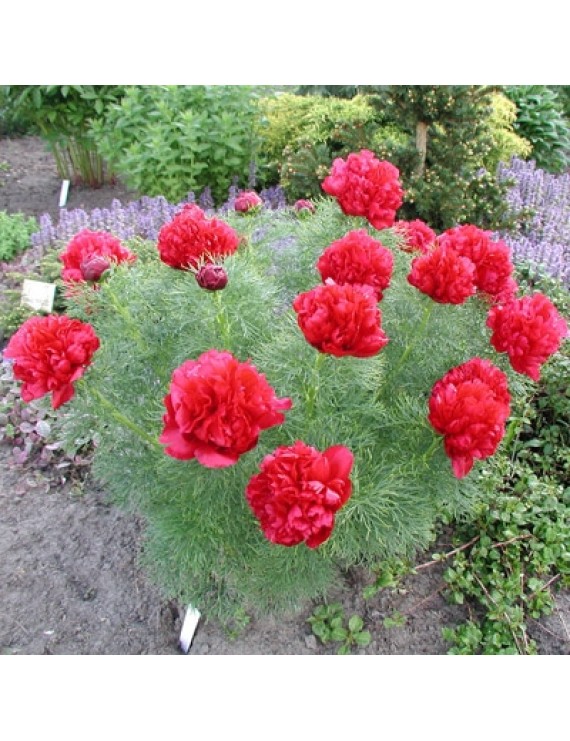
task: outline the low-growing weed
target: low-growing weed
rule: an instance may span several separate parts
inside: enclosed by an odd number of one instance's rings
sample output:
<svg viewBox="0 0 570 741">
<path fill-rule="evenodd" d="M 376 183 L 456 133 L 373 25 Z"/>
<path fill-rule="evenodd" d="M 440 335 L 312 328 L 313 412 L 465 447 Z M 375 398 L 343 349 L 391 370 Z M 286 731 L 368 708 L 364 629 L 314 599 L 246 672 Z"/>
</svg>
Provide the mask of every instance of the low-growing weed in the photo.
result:
<svg viewBox="0 0 570 741">
<path fill-rule="evenodd" d="M 364 622 L 361 616 L 353 614 L 347 622 L 342 606 L 337 603 L 333 604 L 324 604 L 317 607 L 312 615 L 308 619 L 314 634 L 324 644 L 335 642 L 340 643 L 337 653 L 341 655 L 350 654 L 355 647 L 364 647 L 370 645 L 371 635 L 369 631 L 363 630 Z"/>
</svg>

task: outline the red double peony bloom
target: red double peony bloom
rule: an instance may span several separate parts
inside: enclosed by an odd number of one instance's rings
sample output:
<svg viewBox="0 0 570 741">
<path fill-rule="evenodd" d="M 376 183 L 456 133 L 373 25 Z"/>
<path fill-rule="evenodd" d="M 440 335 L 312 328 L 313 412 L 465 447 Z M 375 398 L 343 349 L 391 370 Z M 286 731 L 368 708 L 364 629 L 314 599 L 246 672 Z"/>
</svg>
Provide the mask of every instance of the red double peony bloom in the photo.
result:
<svg viewBox="0 0 570 741">
<path fill-rule="evenodd" d="M 485 231 L 473 225 L 463 225 L 446 230 L 438 238 L 438 244 L 454 250 L 461 256 L 470 259 L 476 267 L 475 283 L 478 290 L 488 295 L 493 302 L 502 302 L 514 296 L 518 288 L 516 282 L 513 278 L 514 267 L 511 258 L 511 250 L 504 242 L 491 240 L 491 232 Z"/>
<path fill-rule="evenodd" d="M 396 211 L 403 203 L 403 190 L 399 181 L 399 170 L 388 161 L 378 160 L 370 150 L 361 150 L 360 154 L 350 153 L 345 161 L 340 158 L 334 159 L 330 174 L 323 180 L 322 187 L 325 192 L 337 199 L 342 210 L 346 215 L 363 216 L 378 230 L 393 226 Z"/>
<path fill-rule="evenodd" d="M 392 252 L 362 229 L 348 232 L 344 237 L 333 242 L 322 254 L 317 263 L 317 268 L 324 283 L 329 278 L 338 284 L 365 284 L 371 286 L 375 291 L 378 302 L 382 299 L 384 290 L 389 286 L 393 272 L 394 258 Z"/>
<path fill-rule="evenodd" d="M 286 546 L 294 546 L 304 542 L 310 549 L 319 546 L 329 538 L 334 526 L 335 514 L 349 499 L 352 489 L 350 475 L 353 464 L 353 454 L 347 447 L 333 446 L 322 452 L 298 440 L 293 446 L 280 447 L 262 460 L 259 473 L 251 478 L 246 489 L 246 498 L 265 535 L 271 542 Z"/>
<path fill-rule="evenodd" d="M 369 357 L 378 353 L 387 343 L 388 339 L 381 328 L 381 314 L 377 304 L 375 290 L 369 286 L 339 285 L 328 279 L 326 283 L 297 296 L 292 305 L 297 314 L 297 321 L 308 343 L 321 352 L 339 356 Z"/>
<path fill-rule="evenodd" d="M 410 221 L 396 221 L 393 227 L 395 231 L 405 238 L 405 244 L 400 247 L 407 252 L 420 252 L 424 254 L 428 253 L 436 243 L 436 233 L 422 220 L 417 219 Z"/>
<path fill-rule="evenodd" d="M 237 212 L 244 213 L 257 210 L 263 205 L 263 201 L 259 195 L 254 191 L 242 191 L 237 196 L 234 204 L 234 208 Z"/>
<path fill-rule="evenodd" d="M 549 299 L 541 293 L 536 293 L 531 296 L 525 296 L 502 305 L 496 305 L 490 309 L 486 325 L 492 329 L 491 344 L 499 352 L 506 352 L 514 370 L 529 377 L 535 381 L 539 381 L 541 367 L 560 347 L 564 338 L 568 337 L 568 327 L 566 322 Z"/>
<path fill-rule="evenodd" d="M 52 393 L 52 406 L 55 410 L 74 396 L 73 383 L 83 375 L 100 343 L 91 325 L 63 315 L 33 316 L 25 322 L 11 338 L 4 352 L 5 357 L 13 360 L 13 369 L 14 377 L 23 382 L 21 393 L 23 399 L 26 403 Z"/>
<path fill-rule="evenodd" d="M 63 262 L 62 277 L 64 281 L 79 283 L 87 281 L 93 282 L 98 280 L 104 272 L 110 268 L 112 263 L 134 262 L 137 256 L 122 245 L 118 239 L 108 232 L 97 232 L 85 229 L 75 235 L 67 245 L 65 250 L 58 258 Z"/>
<path fill-rule="evenodd" d="M 429 421 L 436 431 L 444 436 L 444 444 L 445 452 L 451 460 L 454 473 L 457 478 L 462 478 L 468 474 L 472 468 L 475 459 L 484 459 L 494 454 L 505 433 L 505 425 L 510 413 L 510 397 L 506 375 L 489 361 L 478 358 L 474 358 L 452 369 L 441 379 L 434 384 L 429 401 Z"/>
<path fill-rule="evenodd" d="M 163 226 L 159 233 L 157 245 L 161 260 L 168 265 L 176 269 L 186 270 L 192 268 L 197 269 L 203 262 L 213 262 L 234 253 L 237 249 L 239 244 L 239 236 L 227 223 L 215 218 L 208 219 L 200 207 L 193 204 L 188 204 L 168 223 Z"/>
<path fill-rule="evenodd" d="M 241 456 L 256 446 L 261 431 L 283 422 L 285 418 L 281 412 L 292 407 L 291 398 L 278 399 L 264 376 L 249 362 L 239 362 L 230 352 L 211 350 L 204 353 L 196 360 L 187 360 L 173 372 L 169 392 L 164 399 L 166 413 L 163 417 L 164 428 L 159 440 L 167 445 L 165 452 L 171 457 L 182 460 L 197 459 L 199 463 L 209 468 L 220 468 L 235 464 Z"/>
<path fill-rule="evenodd" d="M 476 293 L 475 278 L 475 267 L 469 259 L 462 257 L 455 251 L 444 246 L 439 246 L 429 252 L 412 260 L 411 272 L 407 277 L 408 282 L 422 292 L 428 295 L 437 303 L 463 304 L 468 298 Z"/>
</svg>

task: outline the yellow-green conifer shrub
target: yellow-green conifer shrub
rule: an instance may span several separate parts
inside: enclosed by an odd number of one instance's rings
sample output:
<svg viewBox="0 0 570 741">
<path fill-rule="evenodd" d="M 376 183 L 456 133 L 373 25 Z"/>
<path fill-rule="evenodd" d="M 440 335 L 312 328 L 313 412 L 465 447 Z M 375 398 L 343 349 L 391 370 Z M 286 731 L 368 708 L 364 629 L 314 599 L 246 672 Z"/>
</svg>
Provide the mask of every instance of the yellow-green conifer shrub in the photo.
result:
<svg viewBox="0 0 570 741">
<path fill-rule="evenodd" d="M 494 142 L 494 147 L 486 158 L 485 165 L 490 172 L 495 172 L 499 162 L 509 162 L 513 156 L 525 159 L 531 155 L 532 145 L 527 139 L 515 133 L 514 126 L 517 116 L 517 109 L 515 103 L 501 93 L 493 93 L 491 97 L 491 110 L 488 120 L 489 129 Z"/>
<path fill-rule="evenodd" d="M 376 113 L 367 96 L 358 95 L 349 100 L 330 97 L 296 95 L 287 93 L 281 93 L 274 96 L 261 99 L 259 104 L 261 113 L 259 134 L 261 141 L 259 148 L 260 156 L 268 162 L 268 177 L 278 180 L 292 198 L 314 196 L 320 193 L 320 181 L 323 176 L 322 168 L 328 170 L 332 158 L 371 144 L 370 125 L 375 126 Z M 307 184 L 295 184 L 297 176 L 307 180 Z"/>
</svg>

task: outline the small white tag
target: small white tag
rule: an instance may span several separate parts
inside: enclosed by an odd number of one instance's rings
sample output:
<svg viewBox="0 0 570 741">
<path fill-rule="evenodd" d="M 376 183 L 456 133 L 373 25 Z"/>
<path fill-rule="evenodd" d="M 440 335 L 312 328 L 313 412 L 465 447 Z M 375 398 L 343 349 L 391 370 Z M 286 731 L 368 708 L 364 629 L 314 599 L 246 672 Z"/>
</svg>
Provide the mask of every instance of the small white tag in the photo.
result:
<svg viewBox="0 0 570 741">
<path fill-rule="evenodd" d="M 188 653 L 201 615 L 197 609 L 189 605 L 184 619 L 180 636 L 179 645 L 182 651 L 187 654 Z"/>
<path fill-rule="evenodd" d="M 29 279 L 24 279 L 22 289 L 21 304 L 36 310 L 51 312 L 53 307 L 56 285 L 54 284 L 31 280 Z"/>
<path fill-rule="evenodd" d="M 64 207 L 67 201 L 68 193 L 70 182 L 69 180 L 63 180 L 60 193 L 59 204 L 60 208 Z"/>
</svg>

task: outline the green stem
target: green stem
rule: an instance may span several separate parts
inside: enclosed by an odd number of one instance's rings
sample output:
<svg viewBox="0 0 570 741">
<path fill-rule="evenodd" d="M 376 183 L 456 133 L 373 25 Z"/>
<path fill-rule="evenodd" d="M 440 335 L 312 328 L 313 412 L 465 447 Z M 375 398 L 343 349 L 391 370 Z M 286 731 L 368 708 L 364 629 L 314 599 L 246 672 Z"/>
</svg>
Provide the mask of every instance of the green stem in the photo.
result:
<svg viewBox="0 0 570 741">
<path fill-rule="evenodd" d="M 223 344 L 225 349 L 229 348 L 231 344 L 231 332 L 230 325 L 225 307 L 223 306 L 222 299 L 222 291 L 216 291 L 214 294 L 218 310 L 216 321 L 220 329 Z"/>
<path fill-rule="evenodd" d="M 422 459 L 426 465 L 439 447 L 441 438 L 439 437 L 435 437 L 430 446 L 423 455 Z"/>
<path fill-rule="evenodd" d="M 513 440 L 519 429 L 520 423 L 520 419 L 517 417 L 512 419 L 508 425 L 506 434 L 503 443 L 503 448 L 508 451 Z"/>
<path fill-rule="evenodd" d="M 105 288 L 106 293 L 110 299 L 113 307 L 123 319 L 127 327 L 132 331 L 133 335 L 132 335 L 140 349 L 144 352 L 148 352 L 148 347 L 144 337 L 138 325 L 137 325 L 128 311 L 120 302 L 118 298 L 108 283 L 106 283 Z"/>
<path fill-rule="evenodd" d="M 419 339 L 423 337 L 425 333 L 434 305 L 434 302 L 430 300 L 426 307 L 424 309 L 421 323 L 417 327 L 415 331 L 410 338 L 403 352 L 395 366 L 390 370 L 382 386 L 383 389 L 389 385 L 396 376 L 399 371 L 404 365 Z"/>
<path fill-rule="evenodd" d="M 312 370 L 311 379 L 307 389 L 306 399 L 307 403 L 307 410 L 309 418 L 313 418 L 315 410 L 317 397 L 320 386 L 320 370 L 325 360 L 325 354 L 317 351 L 315 362 Z"/>
<path fill-rule="evenodd" d="M 105 408 L 109 410 L 115 420 L 124 427 L 132 431 L 144 442 L 154 448 L 160 449 L 160 443 L 149 435 L 140 427 L 121 412 L 96 388 L 91 388 L 90 391 L 99 401 Z"/>
</svg>

